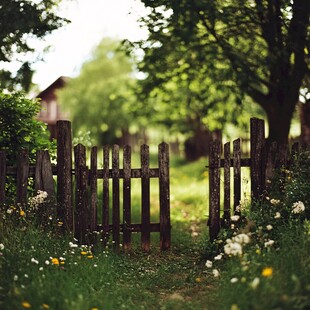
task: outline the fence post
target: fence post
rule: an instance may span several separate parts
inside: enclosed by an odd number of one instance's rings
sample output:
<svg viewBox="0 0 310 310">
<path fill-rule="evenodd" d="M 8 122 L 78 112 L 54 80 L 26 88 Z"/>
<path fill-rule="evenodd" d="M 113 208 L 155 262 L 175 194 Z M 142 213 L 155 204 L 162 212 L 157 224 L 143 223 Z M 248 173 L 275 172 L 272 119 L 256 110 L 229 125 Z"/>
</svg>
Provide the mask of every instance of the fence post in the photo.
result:
<svg viewBox="0 0 310 310">
<path fill-rule="evenodd" d="M 29 171 L 29 157 L 28 150 L 26 149 L 22 149 L 18 155 L 17 162 L 17 197 L 16 202 L 22 205 L 26 204 L 27 202 L 27 190 Z"/>
<path fill-rule="evenodd" d="M 5 193 L 6 175 L 6 154 L 4 151 L 0 151 L 0 209 L 3 208 L 3 207 L 5 203 Z"/>
<path fill-rule="evenodd" d="M 160 208 L 160 248 L 162 251 L 170 249 L 171 243 L 171 233 L 170 210 L 170 194 L 169 171 L 169 148 L 168 144 L 163 142 L 163 143 L 159 144 L 158 149 L 158 154 L 159 176 L 159 186 Z"/>
<path fill-rule="evenodd" d="M 209 226 L 209 230 L 210 238 L 211 242 L 216 239 L 220 230 L 220 161 L 221 141 L 212 141 L 210 144 L 209 169 Z"/>
<path fill-rule="evenodd" d="M 237 207 L 240 206 L 241 196 L 241 142 L 240 138 L 233 141 L 233 155 L 234 175 L 234 212 L 238 214 L 240 213 L 240 210 L 237 210 Z"/>
<path fill-rule="evenodd" d="M 119 146 L 117 145 L 113 145 L 112 152 L 112 182 L 113 186 L 112 203 L 112 232 L 114 245 L 114 249 L 118 252 L 120 247 L 120 199 L 119 194 L 120 196 L 119 179 Z"/>
<path fill-rule="evenodd" d="M 230 142 L 226 142 L 224 146 L 224 225 L 228 225 L 230 221 L 231 212 L 230 207 L 230 173 Z"/>
<path fill-rule="evenodd" d="M 67 231 L 72 232 L 74 228 L 73 221 L 72 191 L 72 147 L 71 124 L 69 121 L 57 121 L 56 125 L 57 127 L 57 203 L 57 212 L 59 217 L 64 221 L 65 227 Z"/>
<path fill-rule="evenodd" d="M 142 250 L 148 252 L 150 249 L 150 181 L 149 172 L 149 146 L 144 143 L 141 147 L 141 203 L 142 207 L 141 214 L 141 244 Z"/>
<path fill-rule="evenodd" d="M 123 168 L 124 172 L 123 189 L 123 247 L 126 252 L 131 251 L 131 227 L 130 229 L 131 221 L 131 147 L 127 144 L 123 149 Z"/>
<path fill-rule="evenodd" d="M 251 130 L 250 128 L 251 134 L 251 186 L 252 198 L 258 200 L 263 192 L 265 185 L 265 175 L 266 161 L 265 156 L 266 158 L 265 151 L 265 136 L 264 121 L 260 119 L 255 118 L 251 118 L 250 124 Z"/>
</svg>

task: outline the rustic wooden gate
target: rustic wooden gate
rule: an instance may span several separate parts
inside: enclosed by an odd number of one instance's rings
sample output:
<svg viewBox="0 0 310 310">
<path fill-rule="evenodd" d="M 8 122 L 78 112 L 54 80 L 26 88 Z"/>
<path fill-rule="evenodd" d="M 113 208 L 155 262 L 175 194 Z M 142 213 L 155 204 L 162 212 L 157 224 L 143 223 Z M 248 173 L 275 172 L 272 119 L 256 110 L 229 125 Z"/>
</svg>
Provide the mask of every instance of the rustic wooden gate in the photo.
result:
<svg viewBox="0 0 310 310">
<path fill-rule="evenodd" d="M 7 175 L 15 175 L 17 180 L 17 194 L 16 203 L 27 204 L 27 185 L 29 177 L 33 177 L 36 190 L 47 191 L 50 199 L 54 199 L 57 206 L 57 214 L 67 232 L 73 232 L 76 238 L 82 243 L 89 243 L 93 241 L 93 232 L 100 232 L 103 242 L 107 242 L 111 236 L 116 251 L 120 251 L 120 243 L 125 251 L 130 251 L 132 244 L 132 233 L 141 232 L 141 246 L 144 251 L 149 251 L 151 244 L 151 232 L 160 232 L 160 250 L 169 250 L 171 243 L 170 200 L 169 165 L 169 146 L 165 143 L 161 143 L 158 147 L 158 168 L 150 168 L 149 146 L 141 145 L 141 168 L 131 168 L 131 149 L 129 145 L 123 147 L 123 168 L 120 168 L 120 147 L 116 145 L 103 147 L 103 167 L 98 169 L 97 160 L 98 147 L 92 147 L 90 157 L 90 169 L 86 164 L 86 147 L 80 144 L 72 147 L 71 125 L 70 121 L 57 121 L 57 128 L 58 135 L 57 144 L 57 165 L 52 167 L 48 151 L 38 151 L 35 166 L 29 166 L 28 154 L 25 149 L 19 156 L 17 167 L 7 167 L 5 161 L 5 153 L 0 151 L 0 203 L 5 205 L 5 180 Z M 131 181 L 135 178 L 141 179 L 141 223 L 132 223 L 131 216 Z M 159 194 L 159 221 L 151 224 L 150 217 L 150 178 L 158 178 Z M 97 192 L 99 179 L 103 179 L 102 198 L 102 206 L 98 206 L 98 196 Z M 57 177 L 57 194 L 55 194 L 53 175 Z M 102 209 L 102 219 L 98 220 L 98 208 Z M 121 206 L 123 211 L 123 220 L 121 224 Z M 112 223 L 108 222 L 112 211 Z M 120 184 L 121 179 L 123 184 L 122 194 Z M 108 167 L 111 160 L 113 167 Z M 113 182 L 110 187 L 110 178 Z M 122 195 L 122 207 L 120 197 Z"/>
</svg>

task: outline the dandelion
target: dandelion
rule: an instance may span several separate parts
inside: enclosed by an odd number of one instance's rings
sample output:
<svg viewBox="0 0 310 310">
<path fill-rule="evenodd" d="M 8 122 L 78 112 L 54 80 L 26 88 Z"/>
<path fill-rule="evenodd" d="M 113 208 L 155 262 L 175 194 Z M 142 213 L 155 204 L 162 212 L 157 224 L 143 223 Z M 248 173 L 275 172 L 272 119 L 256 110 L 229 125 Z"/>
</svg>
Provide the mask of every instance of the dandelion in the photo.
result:
<svg viewBox="0 0 310 310">
<path fill-rule="evenodd" d="M 238 282 L 238 278 L 235 277 L 230 280 L 231 283 L 235 283 Z"/>
<path fill-rule="evenodd" d="M 261 254 L 261 250 L 260 249 L 256 249 L 255 253 L 256 251 L 256 254 L 260 255 L 258 254 Z"/>
<path fill-rule="evenodd" d="M 50 308 L 48 304 L 42 304 L 42 308 L 47 309 L 49 309 Z"/>
<path fill-rule="evenodd" d="M 230 310 L 239 310 L 239 308 L 237 304 L 232 304 Z"/>
<path fill-rule="evenodd" d="M 87 258 L 92 259 L 93 257 L 93 255 L 88 255 Z"/>
<path fill-rule="evenodd" d="M 250 284 L 249 284 L 252 289 L 255 290 L 258 286 L 260 282 L 260 279 L 257 277 L 256 276 Z"/>
<path fill-rule="evenodd" d="M 281 217 L 281 216 L 280 212 L 276 212 L 275 216 L 273 217 L 276 219 L 282 218 Z"/>
<path fill-rule="evenodd" d="M 52 264 L 57 265 L 59 265 L 59 259 L 57 258 L 52 258 L 52 261 L 51 259 Z"/>
<path fill-rule="evenodd" d="M 195 280 L 196 283 L 201 283 L 201 281 L 202 281 L 200 277 L 197 277 Z"/>
<path fill-rule="evenodd" d="M 219 273 L 218 269 L 214 269 L 213 268 L 212 273 L 214 277 L 219 277 L 220 273 Z"/>
<path fill-rule="evenodd" d="M 206 267 L 208 268 L 212 268 L 213 263 L 211 262 L 213 261 L 207 260 L 205 264 Z"/>
<path fill-rule="evenodd" d="M 79 254 L 83 255 L 87 255 L 87 252 L 85 251 L 81 251 L 81 253 Z"/>
<path fill-rule="evenodd" d="M 233 215 L 235 216 L 231 216 L 231 221 L 234 221 L 235 222 L 239 220 L 240 218 L 240 216 L 238 215 Z"/>
<path fill-rule="evenodd" d="M 305 207 L 303 203 L 304 202 L 299 201 L 297 202 L 295 202 L 292 207 L 292 211 L 291 212 L 295 214 L 298 214 L 303 212 L 304 210 L 305 212 Z"/>
<path fill-rule="evenodd" d="M 27 308 L 31 308 L 31 304 L 29 302 L 25 301 L 23 302 L 22 303 L 22 307 Z"/>
<path fill-rule="evenodd" d="M 273 226 L 269 224 L 269 225 L 266 226 L 266 229 L 269 231 L 273 229 Z"/>
<path fill-rule="evenodd" d="M 19 212 L 21 217 L 24 217 L 25 216 L 25 212 L 23 210 L 19 210 L 21 211 Z"/>
<path fill-rule="evenodd" d="M 0 250 L 4 250 L 4 244 L 2 243 L 0 243 Z"/>
<path fill-rule="evenodd" d="M 60 226 L 64 225 L 63 224 L 63 222 L 62 221 L 58 221 L 57 225 Z"/>
<path fill-rule="evenodd" d="M 272 276 L 273 272 L 273 269 L 270 267 L 266 267 L 262 270 L 262 274 L 264 277 L 268 277 Z"/>
</svg>

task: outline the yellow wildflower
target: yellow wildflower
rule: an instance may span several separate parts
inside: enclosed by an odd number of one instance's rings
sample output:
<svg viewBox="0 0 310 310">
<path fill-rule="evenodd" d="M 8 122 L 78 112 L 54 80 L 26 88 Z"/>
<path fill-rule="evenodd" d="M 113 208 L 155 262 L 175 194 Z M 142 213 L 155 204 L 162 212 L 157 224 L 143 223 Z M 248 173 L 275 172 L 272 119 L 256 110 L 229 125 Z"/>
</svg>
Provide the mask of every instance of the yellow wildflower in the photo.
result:
<svg viewBox="0 0 310 310">
<path fill-rule="evenodd" d="M 58 258 L 52 258 L 51 262 L 55 265 L 59 265 L 59 261 Z"/>
<path fill-rule="evenodd" d="M 45 309 L 49 309 L 50 308 L 48 304 L 42 304 L 42 307 Z"/>
<path fill-rule="evenodd" d="M 273 269 L 270 267 L 265 267 L 262 272 L 262 274 L 264 277 L 268 277 L 272 276 L 273 272 Z"/>
<path fill-rule="evenodd" d="M 199 277 L 198 277 L 194 280 L 198 283 L 199 283 L 203 280 Z"/>
<path fill-rule="evenodd" d="M 25 301 L 23 303 L 22 301 L 22 306 L 25 308 L 31 308 L 31 304 L 29 302 Z"/>
<path fill-rule="evenodd" d="M 88 253 L 85 251 L 81 251 L 81 255 L 86 255 Z"/>
<path fill-rule="evenodd" d="M 20 210 L 20 216 L 23 217 L 25 216 L 25 212 L 22 210 Z"/>
<path fill-rule="evenodd" d="M 92 259 L 93 257 L 93 255 L 88 255 L 87 258 Z"/>
</svg>

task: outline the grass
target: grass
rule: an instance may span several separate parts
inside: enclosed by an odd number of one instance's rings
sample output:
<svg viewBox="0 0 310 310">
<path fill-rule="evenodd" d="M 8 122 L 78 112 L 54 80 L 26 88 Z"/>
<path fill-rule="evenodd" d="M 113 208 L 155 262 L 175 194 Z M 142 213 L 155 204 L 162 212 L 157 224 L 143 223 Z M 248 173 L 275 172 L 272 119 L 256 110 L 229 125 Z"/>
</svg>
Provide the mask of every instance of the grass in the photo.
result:
<svg viewBox="0 0 310 310">
<path fill-rule="evenodd" d="M 27 215 L 21 215 L 19 208 L 2 213 L 0 227 L 0 309 L 75 309 L 209 309 L 213 310 L 262 309 L 307 309 L 309 302 L 309 223 L 306 219 L 309 206 L 309 159 L 275 182 L 269 195 L 259 204 L 251 206 L 255 212 L 243 211 L 245 216 L 239 219 L 231 229 L 222 230 L 221 235 L 213 244 L 208 243 L 207 210 L 208 188 L 205 159 L 192 163 L 186 163 L 173 157 L 171 165 L 171 198 L 172 250 L 161 254 L 158 249 L 158 235 L 154 234 L 153 238 L 156 242 L 150 253 L 142 253 L 138 248 L 129 254 L 114 254 L 111 246 L 91 248 L 79 245 L 70 237 L 63 238 L 57 231 L 57 225 L 43 231 L 33 224 Z M 228 242 L 240 234 L 246 234 L 251 242 L 241 244 L 242 254 L 238 255 L 227 254 L 224 247 Z M 299 200 L 303 201 L 306 210 L 298 214 L 292 214 L 292 205 Z M 139 197 L 135 194 L 133 206 L 139 207 Z M 276 211 L 281 214 L 281 218 L 275 218 Z M 269 241 L 275 241 L 272 245 L 264 246 Z M 155 189 L 152 195 L 158 195 Z M 136 218 L 140 217 L 137 209 Z"/>
</svg>

